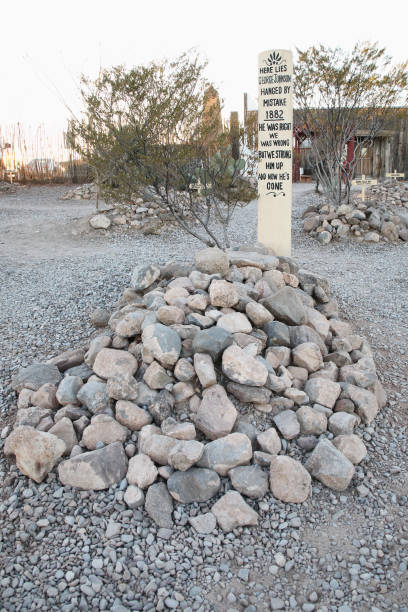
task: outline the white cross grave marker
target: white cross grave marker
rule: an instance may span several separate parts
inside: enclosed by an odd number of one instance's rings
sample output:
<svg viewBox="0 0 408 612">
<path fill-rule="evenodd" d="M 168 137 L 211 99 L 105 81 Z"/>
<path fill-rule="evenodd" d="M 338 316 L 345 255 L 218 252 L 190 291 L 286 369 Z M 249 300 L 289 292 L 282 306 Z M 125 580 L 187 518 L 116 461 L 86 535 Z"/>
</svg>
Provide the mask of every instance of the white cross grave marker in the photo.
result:
<svg viewBox="0 0 408 612">
<path fill-rule="evenodd" d="M 386 177 L 395 179 L 397 182 L 398 178 L 404 178 L 404 173 L 398 173 L 395 169 L 394 172 L 388 173 L 386 173 Z"/>
<path fill-rule="evenodd" d="M 197 192 L 200 197 L 203 191 L 212 187 L 211 183 L 202 184 L 200 179 L 199 177 L 198 182 L 192 183 L 190 183 L 189 188 L 192 190 L 196 190 Z"/>
<path fill-rule="evenodd" d="M 365 201 L 365 190 L 366 186 L 375 185 L 377 184 L 377 179 L 375 179 L 362 175 L 361 178 L 352 180 L 352 185 L 357 185 L 362 187 L 362 191 L 361 196 L 362 201 Z"/>
<path fill-rule="evenodd" d="M 13 182 L 13 180 L 16 176 L 16 171 L 12 169 L 7 169 L 4 171 L 5 175 L 8 175 L 10 183 L 11 185 Z"/>
<path fill-rule="evenodd" d="M 258 60 L 258 241 L 272 248 L 277 255 L 291 256 L 291 216 L 292 194 L 293 118 L 292 92 L 293 88 L 293 63 L 291 51 L 277 49 L 260 52 Z"/>
</svg>

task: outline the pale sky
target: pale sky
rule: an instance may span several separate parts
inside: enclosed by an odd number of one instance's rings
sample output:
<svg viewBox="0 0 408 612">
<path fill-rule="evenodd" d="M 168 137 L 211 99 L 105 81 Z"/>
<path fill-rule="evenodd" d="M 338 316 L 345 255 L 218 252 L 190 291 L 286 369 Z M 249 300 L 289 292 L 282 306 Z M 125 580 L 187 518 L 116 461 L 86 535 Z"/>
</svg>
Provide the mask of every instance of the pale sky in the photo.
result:
<svg viewBox="0 0 408 612">
<path fill-rule="evenodd" d="M 365 40 L 378 41 L 398 62 L 407 58 L 408 52 L 406 27 L 408 15 L 406 0 L 384 3 L 377 0 L 343 0 L 337 3 L 326 0 L 254 0 L 246 2 L 241 0 L 86 0 L 13 0 L 0 3 L 0 126 L 18 122 L 33 126 L 44 124 L 48 130 L 63 130 L 69 115 L 62 100 L 78 111 L 80 107 L 77 91 L 80 73 L 95 77 L 99 68 L 121 64 L 130 66 L 164 58 L 172 58 L 195 46 L 208 60 L 207 77 L 215 83 L 224 101 L 224 116 L 228 117 L 231 110 L 238 110 L 242 119 L 244 90 L 255 99 L 257 90 L 257 54 L 263 50 L 275 48 L 291 49 L 304 48 L 318 43 L 349 48 L 356 42 Z"/>
</svg>

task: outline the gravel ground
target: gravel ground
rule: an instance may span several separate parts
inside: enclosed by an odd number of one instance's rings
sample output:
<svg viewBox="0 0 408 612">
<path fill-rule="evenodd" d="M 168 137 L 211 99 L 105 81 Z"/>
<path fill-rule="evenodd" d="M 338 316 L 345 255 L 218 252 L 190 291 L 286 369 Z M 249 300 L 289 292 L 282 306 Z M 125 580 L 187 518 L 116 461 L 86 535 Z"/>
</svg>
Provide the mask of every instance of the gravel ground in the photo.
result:
<svg viewBox="0 0 408 612">
<path fill-rule="evenodd" d="M 408 611 L 407 565 L 408 561 L 407 486 L 408 333 L 408 244 L 387 246 L 340 242 L 323 247 L 301 232 L 300 213 L 314 197 L 311 185 L 295 185 L 293 251 L 302 265 L 329 277 L 345 318 L 371 342 L 390 401 L 379 417 L 363 434 L 369 451 L 367 459 L 358 467 L 354 486 L 340 495 L 315 483 L 312 497 L 301 506 L 285 505 L 267 497 L 260 503 L 251 502 L 262 517 L 258 528 L 241 528 L 230 534 L 197 535 L 188 524 L 188 517 L 209 510 L 210 504 L 176 506 L 174 530 L 157 529 L 144 512 L 127 510 L 120 485 L 105 492 L 80 492 L 61 488 L 53 473 L 40 486 L 27 479 L 0 455 L 0 481 L 3 485 L 0 501 L 0 611 L 29 610 L 191 610 L 228 612 L 282 610 L 349 612 Z M 35 187 L 0 196 L 1 239 L 0 243 L 2 299 L 1 304 L 0 430 L 9 423 L 15 410 L 15 397 L 9 385 L 11 375 L 18 367 L 49 358 L 59 352 L 83 344 L 94 330 L 88 324 L 90 312 L 97 306 L 112 307 L 127 284 L 132 267 L 146 263 L 190 260 L 199 242 L 179 232 L 158 236 L 124 235 L 118 231 L 108 237 L 86 232 L 86 216 L 92 213 L 94 202 L 59 201 L 65 187 Z M 256 203 L 237 214 L 232 230 L 234 244 L 256 240 Z M 355 487 L 362 483 L 368 488 L 366 497 L 359 495 Z"/>
</svg>

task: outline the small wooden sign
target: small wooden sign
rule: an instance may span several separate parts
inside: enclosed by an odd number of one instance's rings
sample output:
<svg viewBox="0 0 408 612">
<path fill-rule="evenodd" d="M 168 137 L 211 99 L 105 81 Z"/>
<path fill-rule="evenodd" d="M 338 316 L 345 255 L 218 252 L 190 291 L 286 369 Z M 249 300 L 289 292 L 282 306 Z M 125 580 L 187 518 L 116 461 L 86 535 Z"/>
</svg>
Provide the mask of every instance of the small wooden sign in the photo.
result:
<svg viewBox="0 0 408 612">
<path fill-rule="evenodd" d="M 352 185 L 360 186 L 362 187 L 362 191 L 361 195 L 362 201 L 365 201 L 365 192 L 366 186 L 376 185 L 377 183 L 377 179 L 374 179 L 370 177 L 365 177 L 367 176 L 363 175 L 359 178 L 352 180 Z"/>
</svg>

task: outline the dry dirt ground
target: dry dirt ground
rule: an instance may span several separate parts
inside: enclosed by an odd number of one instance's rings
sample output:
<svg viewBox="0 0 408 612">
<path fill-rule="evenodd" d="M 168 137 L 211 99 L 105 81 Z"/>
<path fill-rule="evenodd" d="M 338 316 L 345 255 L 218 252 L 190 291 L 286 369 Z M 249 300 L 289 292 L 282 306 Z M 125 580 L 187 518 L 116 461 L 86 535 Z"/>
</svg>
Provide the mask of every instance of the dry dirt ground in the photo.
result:
<svg viewBox="0 0 408 612">
<path fill-rule="evenodd" d="M 106 240 L 98 240 L 98 235 L 89 231 L 88 219 L 95 210 L 95 201 L 77 200 L 60 200 L 61 196 L 67 191 L 67 186 L 21 186 L 11 195 L 0 195 L 0 216 L 2 229 L 0 239 L 0 256 L 8 261 L 11 265 L 53 260 L 57 258 L 70 256 L 79 257 L 87 257 L 91 252 L 100 251 L 107 247 Z"/>
<path fill-rule="evenodd" d="M 324 557 L 341 553 L 345 559 L 358 558 L 356 539 L 370 546 L 378 539 L 384 542 L 384 552 L 388 558 L 380 585 L 360 582 L 353 592 L 364 594 L 351 610 L 407 610 L 408 590 L 406 570 L 408 531 L 408 460 L 407 456 L 408 364 L 408 244 L 386 245 L 333 242 L 323 247 L 301 231 L 300 216 L 303 209 L 314 197 L 312 185 L 295 185 L 293 212 L 293 253 L 301 265 L 330 278 L 333 292 L 339 302 L 344 318 L 351 320 L 355 330 L 366 336 L 373 348 L 379 372 L 389 396 L 389 405 L 366 437 L 370 459 L 365 469 L 364 481 L 372 492 L 364 501 L 354 491 L 345 493 L 345 501 L 325 490 L 317 494 L 312 504 L 314 514 L 298 533 L 310 557 L 309 571 L 298 574 L 299 590 L 287 580 L 292 593 L 314 585 L 317 574 L 330 576 L 330 562 Z M 9 420 L 10 390 L 8 383 L 11 373 L 19 366 L 72 347 L 85 339 L 91 330 L 85 319 L 95 306 L 105 304 L 110 308 L 127 283 L 132 267 L 147 263 L 191 259 L 193 251 L 200 246 L 194 238 L 178 233 L 144 237 L 132 231 L 125 235 L 119 228 L 108 234 L 88 230 L 87 218 L 94 212 L 94 201 L 64 201 L 59 199 L 68 187 L 45 186 L 19 189 L 13 195 L 0 195 L 0 279 L 2 283 L 0 332 L 2 336 L 3 398 L 1 403 L 3 424 Z M 234 244 L 256 240 L 256 202 L 237 214 L 232 230 Z M 225 599 L 227 593 L 215 585 L 208 599 L 218 610 L 236 609 Z M 266 571 L 253 573 L 252 580 L 273 586 L 275 578 Z M 246 592 L 247 586 L 234 577 L 238 591 Z M 328 610 L 340 609 L 329 604 Z M 261 604 L 259 610 L 271 609 Z M 58 323 L 58 334 L 52 332 Z"/>
</svg>

